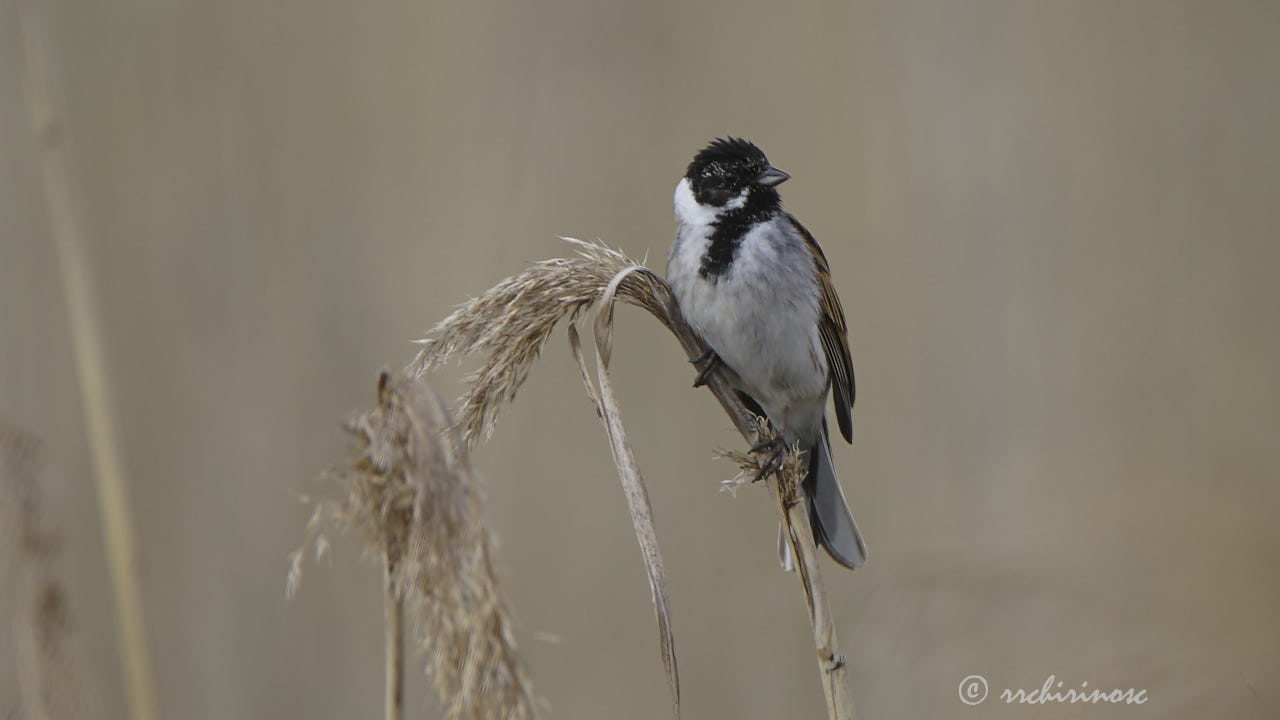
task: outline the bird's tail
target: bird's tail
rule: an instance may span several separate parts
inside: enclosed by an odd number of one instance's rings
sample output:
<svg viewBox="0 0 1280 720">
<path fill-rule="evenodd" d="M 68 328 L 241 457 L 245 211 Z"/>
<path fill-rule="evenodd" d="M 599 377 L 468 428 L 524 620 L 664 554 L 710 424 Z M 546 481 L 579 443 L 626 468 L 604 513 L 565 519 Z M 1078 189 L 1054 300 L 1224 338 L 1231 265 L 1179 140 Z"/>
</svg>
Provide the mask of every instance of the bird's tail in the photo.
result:
<svg viewBox="0 0 1280 720">
<path fill-rule="evenodd" d="M 867 549 L 853 518 L 835 472 L 831 457 L 825 420 L 819 442 L 809 450 L 809 465 L 803 488 L 816 541 L 821 544 L 835 561 L 851 569 L 855 569 L 866 563 Z M 789 546 L 780 527 L 779 542 L 779 553 L 783 567 L 790 571 L 793 565 Z"/>
</svg>

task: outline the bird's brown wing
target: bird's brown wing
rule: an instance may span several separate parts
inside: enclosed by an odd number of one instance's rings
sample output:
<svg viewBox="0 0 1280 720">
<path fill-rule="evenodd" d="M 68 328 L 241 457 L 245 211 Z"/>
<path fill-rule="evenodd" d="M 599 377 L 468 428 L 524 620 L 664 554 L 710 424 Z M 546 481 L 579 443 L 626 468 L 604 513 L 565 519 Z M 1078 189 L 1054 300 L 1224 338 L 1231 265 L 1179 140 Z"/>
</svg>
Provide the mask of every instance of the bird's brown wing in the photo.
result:
<svg viewBox="0 0 1280 720">
<path fill-rule="evenodd" d="M 790 222 L 803 238 L 814 259 L 816 276 L 819 288 L 819 303 L 820 315 L 819 326 L 820 338 L 829 369 L 829 374 L 833 388 L 833 401 L 841 434 L 848 442 L 852 442 L 851 410 L 853 406 L 856 392 L 853 366 L 848 343 L 848 332 L 845 317 L 831 277 L 828 263 L 823 252 L 813 236 L 793 216 L 787 215 Z"/>
</svg>

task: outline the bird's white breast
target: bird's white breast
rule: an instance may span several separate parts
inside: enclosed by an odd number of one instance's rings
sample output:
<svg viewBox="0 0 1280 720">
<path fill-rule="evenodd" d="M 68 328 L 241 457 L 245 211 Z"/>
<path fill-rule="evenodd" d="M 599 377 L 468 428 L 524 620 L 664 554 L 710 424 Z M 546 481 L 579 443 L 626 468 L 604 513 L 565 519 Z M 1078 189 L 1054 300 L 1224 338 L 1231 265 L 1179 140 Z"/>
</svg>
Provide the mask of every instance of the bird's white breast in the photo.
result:
<svg viewBox="0 0 1280 720">
<path fill-rule="evenodd" d="M 718 276 L 702 277 L 699 272 L 714 229 L 717 209 L 698 205 L 686 178 L 677 187 L 673 201 L 678 230 L 668 256 L 667 277 L 687 322 L 739 377 L 746 391 L 758 400 L 773 419 L 782 409 L 802 400 L 822 402 L 828 384 L 827 368 L 818 333 L 818 289 L 813 258 L 800 236 L 781 213 L 771 221 L 755 227 L 743 237 L 728 268 Z"/>
</svg>

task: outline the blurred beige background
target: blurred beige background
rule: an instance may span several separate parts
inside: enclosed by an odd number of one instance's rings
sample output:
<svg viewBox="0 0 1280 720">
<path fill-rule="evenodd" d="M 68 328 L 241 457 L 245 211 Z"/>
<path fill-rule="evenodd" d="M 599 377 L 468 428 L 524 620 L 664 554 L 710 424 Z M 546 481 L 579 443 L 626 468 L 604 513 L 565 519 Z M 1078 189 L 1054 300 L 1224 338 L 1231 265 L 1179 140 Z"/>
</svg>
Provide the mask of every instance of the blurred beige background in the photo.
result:
<svg viewBox="0 0 1280 720">
<path fill-rule="evenodd" d="M 314 474 L 345 451 L 340 419 L 372 401 L 376 370 L 406 363 L 420 334 L 460 301 L 537 260 L 570 252 L 557 236 L 601 238 L 661 269 L 672 230 L 669 195 L 692 154 L 716 134 L 747 135 L 794 177 L 783 197 L 826 248 L 848 316 L 859 383 L 854 446 L 836 447 L 838 467 L 873 558 L 857 575 L 824 567 L 862 718 L 1273 718 L 1280 715 L 1280 337 L 1277 333 L 1280 197 L 1280 4 L 1264 2 L 597 3 L 52 2 L 43 13 L 108 350 L 108 371 L 139 538 L 138 566 L 164 718 L 372 717 L 381 707 L 380 571 L 345 541 L 330 564 L 309 567 L 298 599 L 284 602 L 287 555 L 299 545 Z M 558 718 L 653 718 L 669 711 L 644 573 L 606 445 L 559 333 L 476 463 L 487 485 L 509 595 L 536 686 Z M 667 562 L 687 717 L 820 717 L 824 713 L 799 588 L 775 564 L 773 514 L 765 491 L 717 492 L 734 470 L 711 451 L 741 443 L 668 336 L 638 310 L 621 312 L 614 376 L 653 500 Z M 111 600 L 60 279 L 21 87 L 23 63 L 11 3 L 0 13 L 0 419 L 38 434 L 68 530 L 64 564 L 87 689 L 99 718 L 126 717 Z M 1038 688 L 1052 672 L 1069 687 L 1147 688 L 1147 705 L 1007 707 L 993 697 L 1003 688 Z M 0 717 L 18 712 L 9 620 L 0 632 Z M 987 676 L 993 695 L 978 709 L 960 704 L 956 685 L 970 673 Z M 421 678 L 412 673 L 412 717 L 436 716 Z M 434 381 L 453 395 L 460 369 Z"/>
</svg>

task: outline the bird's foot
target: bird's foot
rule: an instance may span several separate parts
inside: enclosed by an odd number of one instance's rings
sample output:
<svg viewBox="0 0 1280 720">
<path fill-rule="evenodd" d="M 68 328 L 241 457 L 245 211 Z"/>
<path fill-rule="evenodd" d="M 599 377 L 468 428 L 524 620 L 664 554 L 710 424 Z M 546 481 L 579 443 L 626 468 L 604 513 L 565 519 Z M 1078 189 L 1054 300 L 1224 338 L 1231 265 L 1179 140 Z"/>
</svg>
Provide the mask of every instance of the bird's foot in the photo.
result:
<svg viewBox="0 0 1280 720">
<path fill-rule="evenodd" d="M 765 460 L 752 482 L 758 482 L 773 473 L 778 472 L 781 468 L 789 448 L 783 435 L 771 435 L 762 439 L 751 448 L 752 453 L 765 454 Z"/>
<path fill-rule="evenodd" d="M 707 379 L 712 372 L 723 364 L 721 359 L 713 350 L 709 349 L 698 357 L 690 361 L 693 365 L 700 370 L 694 381 L 693 387 L 696 388 L 706 385 Z"/>
</svg>

